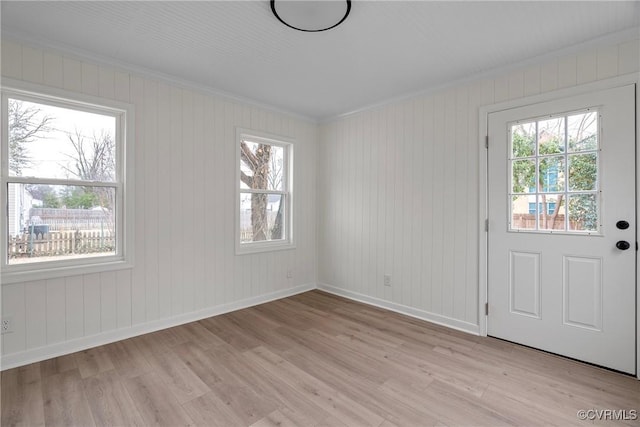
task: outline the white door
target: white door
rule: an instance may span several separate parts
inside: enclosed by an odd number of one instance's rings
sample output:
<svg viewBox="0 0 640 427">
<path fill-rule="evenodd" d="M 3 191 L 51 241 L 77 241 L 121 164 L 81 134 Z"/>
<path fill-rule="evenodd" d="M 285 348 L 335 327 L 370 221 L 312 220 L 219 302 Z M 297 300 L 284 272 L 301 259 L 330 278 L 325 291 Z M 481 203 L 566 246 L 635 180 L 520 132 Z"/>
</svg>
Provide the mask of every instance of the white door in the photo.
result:
<svg viewBox="0 0 640 427">
<path fill-rule="evenodd" d="M 489 201 L 488 269 L 489 335 L 629 373 L 635 374 L 635 263 L 636 241 L 635 184 L 635 84 L 578 96 L 506 110 L 489 114 L 488 191 Z"/>
</svg>

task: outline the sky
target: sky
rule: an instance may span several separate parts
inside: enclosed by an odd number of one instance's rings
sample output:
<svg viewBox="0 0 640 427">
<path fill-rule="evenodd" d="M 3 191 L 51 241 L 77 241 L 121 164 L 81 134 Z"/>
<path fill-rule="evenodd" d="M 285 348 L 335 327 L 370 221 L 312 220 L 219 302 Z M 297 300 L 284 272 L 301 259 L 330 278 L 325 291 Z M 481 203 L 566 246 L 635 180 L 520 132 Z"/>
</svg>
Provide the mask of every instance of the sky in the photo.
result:
<svg viewBox="0 0 640 427">
<path fill-rule="evenodd" d="M 41 104 L 25 101 L 21 101 L 25 107 L 34 107 L 40 110 L 39 117 L 49 116 L 53 118 L 50 124 L 51 130 L 41 134 L 41 137 L 31 142 L 27 145 L 32 164 L 23 169 L 21 176 L 64 179 L 73 178 L 64 168 L 74 169 L 73 156 L 75 152 L 69 140 L 69 135 L 75 135 L 77 129 L 84 137 L 91 139 L 94 135 L 99 135 L 104 131 L 115 135 L 116 121 L 115 117 Z"/>
</svg>

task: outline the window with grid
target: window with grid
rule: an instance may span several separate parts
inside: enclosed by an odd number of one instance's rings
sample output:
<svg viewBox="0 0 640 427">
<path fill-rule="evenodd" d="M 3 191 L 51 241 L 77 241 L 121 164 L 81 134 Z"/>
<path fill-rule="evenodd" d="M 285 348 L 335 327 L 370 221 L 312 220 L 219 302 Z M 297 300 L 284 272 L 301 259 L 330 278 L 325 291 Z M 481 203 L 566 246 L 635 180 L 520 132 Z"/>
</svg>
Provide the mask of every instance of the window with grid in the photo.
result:
<svg viewBox="0 0 640 427">
<path fill-rule="evenodd" d="M 510 140 L 510 219 L 509 230 L 515 231 L 571 232 L 588 234 L 599 233 L 599 208 L 600 192 L 598 176 L 599 154 L 599 114 L 594 108 L 582 111 L 513 123 L 509 126 Z"/>
<path fill-rule="evenodd" d="M 125 232 L 126 216 L 131 216 L 131 204 L 127 203 L 125 195 L 130 184 L 124 167 L 126 154 L 126 126 L 128 115 L 132 110 L 130 106 L 86 97 L 39 87 L 25 89 L 4 87 L 2 93 L 2 173 L 3 201 L 7 214 L 3 219 L 3 248 L 2 261 L 4 282 L 16 278 L 23 280 L 35 274 L 45 277 L 55 277 L 55 273 L 76 274 L 113 268 L 124 268 L 132 247 Z"/>
<path fill-rule="evenodd" d="M 237 134 L 237 205 L 236 250 L 237 254 L 293 248 L 292 232 L 292 186 L 291 165 L 293 145 L 289 139 L 253 131 L 238 129 Z"/>
</svg>

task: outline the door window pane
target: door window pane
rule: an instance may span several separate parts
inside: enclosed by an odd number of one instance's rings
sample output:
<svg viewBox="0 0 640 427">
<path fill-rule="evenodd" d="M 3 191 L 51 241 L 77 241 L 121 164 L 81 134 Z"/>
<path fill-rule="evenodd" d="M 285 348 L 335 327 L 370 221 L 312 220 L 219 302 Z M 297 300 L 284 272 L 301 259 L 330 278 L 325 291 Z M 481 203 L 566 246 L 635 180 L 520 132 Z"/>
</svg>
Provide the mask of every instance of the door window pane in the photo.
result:
<svg viewBox="0 0 640 427">
<path fill-rule="evenodd" d="M 539 230 L 565 230 L 565 223 L 564 194 L 545 194 L 539 196 L 538 224 Z"/>
<path fill-rule="evenodd" d="M 551 157 L 541 158 L 539 162 L 539 188 L 541 192 L 558 192 L 564 190 L 564 156 L 555 156 Z"/>
<path fill-rule="evenodd" d="M 511 199 L 511 221 L 510 228 L 517 230 L 536 230 L 536 196 L 523 195 L 519 196 L 513 196 Z"/>
<path fill-rule="evenodd" d="M 510 180 L 510 229 L 532 231 L 598 232 L 599 228 L 599 204 L 600 196 L 598 185 L 599 144 L 598 137 L 598 111 L 585 111 L 556 117 L 546 117 L 537 121 L 513 123 L 510 128 L 511 139 Z"/>
<path fill-rule="evenodd" d="M 530 157 L 535 155 L 536 137 L 536 122 L 530 122 L 528 123 L 521 123 L 512 126 L 511 130 L 512 144 L 512 158 Z"/>
<path fill-rule="evenodd" d="M 569 191 L 582 191 L 597 190 L 597 153 L 590 153 L 588 154 L 569 155 Z"/>
<path fill-rule="evenodd" d="M 543 155 L 554 154 L 564 152 L 565 125 L 565 121 L 563 117 L 538 121 L 538 131 L 537 136 L 538 154 Z"/>
<path fill-rule="evenodd" d="M 569 197 L 569 229 L 577 231 L 597 231 L 598 227 L 598 199 L 595 193 L 589 194 L 571 194 Z"/>
<path fill-rule="evenodd" d="M 587 113 L 578 114 L 568 116 L 567 121 L 567 128 L 569 151 L 581 151 L 596 150 L 598 146 L 597 119 L 597 112 L 589 112 Z"/>
<path fill-rule="evenodd" d="M 524 160 L 516 160 L 512 162 L 512 193 L 535 193 L 535 163 L 536 165 L 535 159 L 526 159 Z"/>
</svg>

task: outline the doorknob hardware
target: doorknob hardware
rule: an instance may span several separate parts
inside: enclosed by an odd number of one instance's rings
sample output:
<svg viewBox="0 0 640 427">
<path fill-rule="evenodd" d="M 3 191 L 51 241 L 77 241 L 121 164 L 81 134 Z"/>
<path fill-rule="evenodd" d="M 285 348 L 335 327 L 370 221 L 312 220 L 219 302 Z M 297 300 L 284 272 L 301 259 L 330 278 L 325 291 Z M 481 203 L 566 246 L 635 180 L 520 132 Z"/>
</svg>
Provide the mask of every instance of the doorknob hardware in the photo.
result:
<svg viewBox="0 0 640 427">
<path fill-rule="evenodd" d="M 627 250 L 629 249 L 631 245 L 630 246 L 629 242 L 621 240 L 616 243 L 616 247 L 620 250 Z"/>
<path fill-rule="evenodd" d="M 621 220 L 616 223 L 616 227 L 621 230 L 625 230 L 629 228 L 629 224 L 628 222 L 624 220 Z"/>
</svg>

